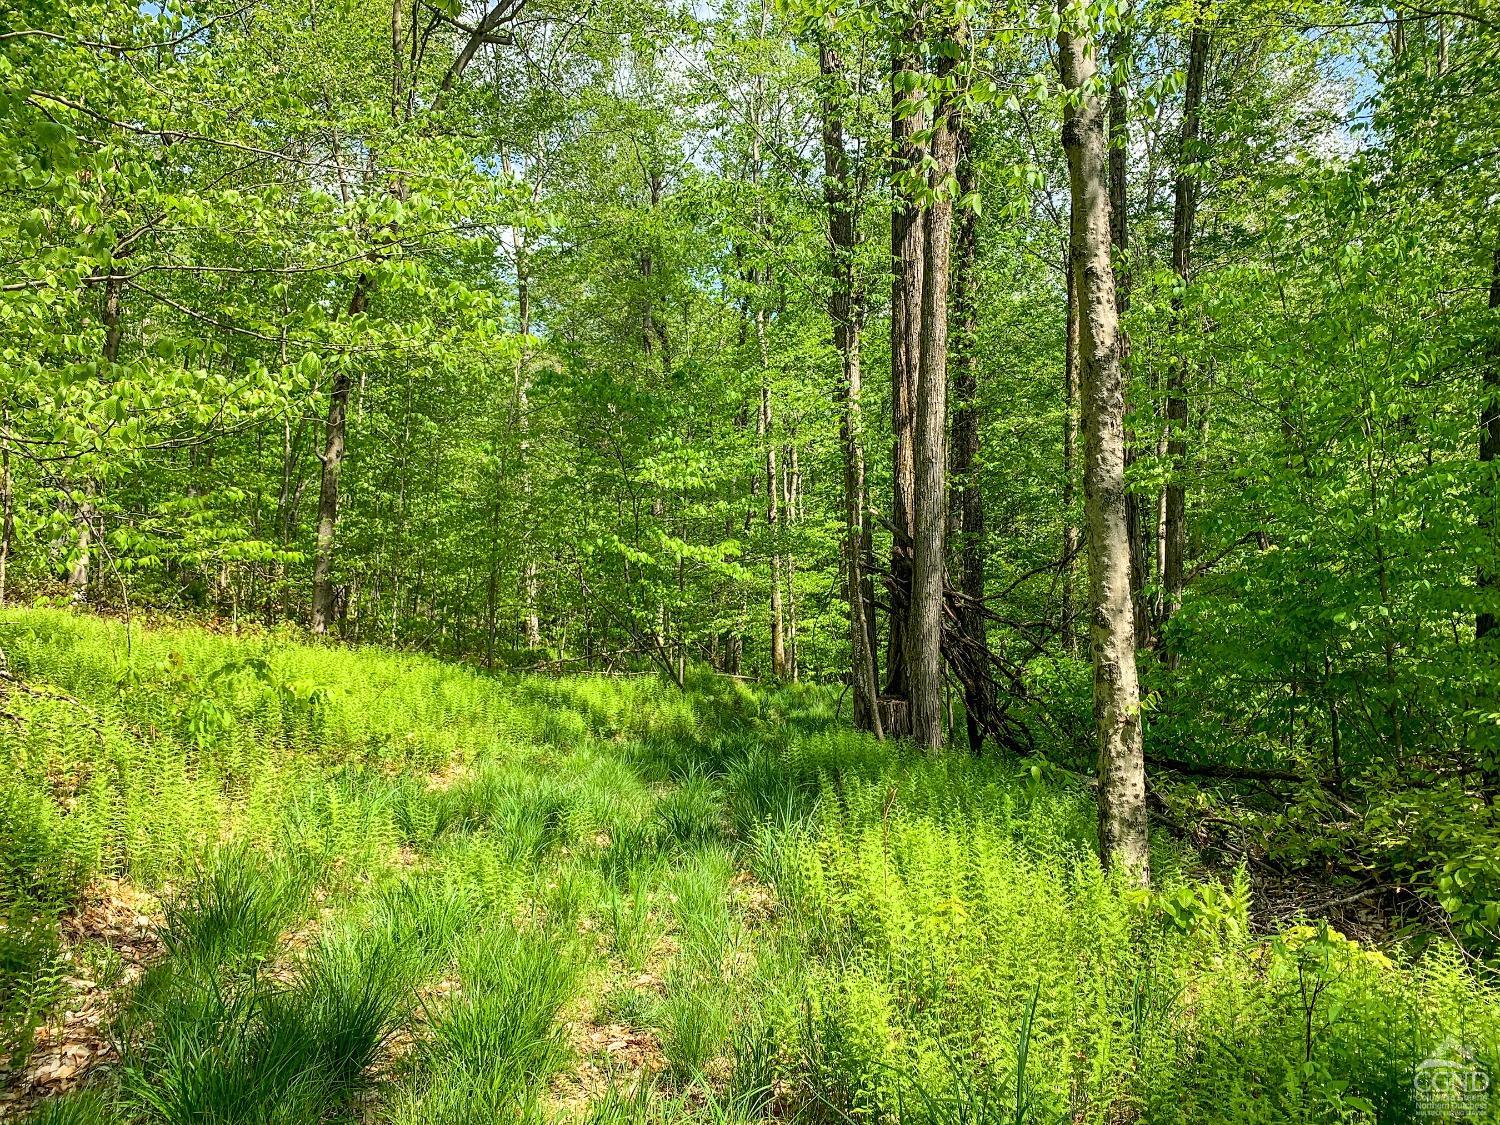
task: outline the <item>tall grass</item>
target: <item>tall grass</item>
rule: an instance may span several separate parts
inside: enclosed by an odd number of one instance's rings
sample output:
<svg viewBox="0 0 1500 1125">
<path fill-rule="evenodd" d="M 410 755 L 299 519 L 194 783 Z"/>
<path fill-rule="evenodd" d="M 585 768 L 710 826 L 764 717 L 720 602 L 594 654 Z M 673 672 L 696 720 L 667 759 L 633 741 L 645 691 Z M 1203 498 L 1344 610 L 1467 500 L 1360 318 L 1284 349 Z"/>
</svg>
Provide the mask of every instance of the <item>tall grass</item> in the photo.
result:
<svg viewBox="0 0 1500 1125">
<path fill-rule="evenodd" d="M 0 722 L 0 1023 L 12 1053 L 62 995 L 58 921 L 99 878 L 126 879 L 157 891 L 161 955 L 139 984 L 118 995 L 120 1063 L 79 1095 L 47 1102 L 34 1119 L 60 1123 L 622 1121 L 1025 1123 L 1414 1121 L 1414 1069 L 1429 1056 L 1468 1051 L 1467 1064 L 1500 1075 L 1500 1013 L 1489 977 L 1439 941 L 1420 954 L 1366 949 L 1317 924 L 1254 933 L 1244 883 L 1197 873 L 1192 855 L 1164 838 L 1154 842 L 1160 887 L 1146 893 L 1106 876 L 1093 856 L 1094 804 L 1085 786 L 997 761 L 931 760 L 839 729 L 831 690 L 804 685 L 771 692 L 695 676 L 690 693 L 642 679 L 495 677 L 414 655 L 304 645 L 285 635 L 224 636 L 191 629 L 138 629 L 54 610 L 0 612 L 0 646 L 33 689 L 6 700 L 18 721 Z M 621 1027 L 633 1038 L 623 1070 L 610 1052 Z"/>
</svg>

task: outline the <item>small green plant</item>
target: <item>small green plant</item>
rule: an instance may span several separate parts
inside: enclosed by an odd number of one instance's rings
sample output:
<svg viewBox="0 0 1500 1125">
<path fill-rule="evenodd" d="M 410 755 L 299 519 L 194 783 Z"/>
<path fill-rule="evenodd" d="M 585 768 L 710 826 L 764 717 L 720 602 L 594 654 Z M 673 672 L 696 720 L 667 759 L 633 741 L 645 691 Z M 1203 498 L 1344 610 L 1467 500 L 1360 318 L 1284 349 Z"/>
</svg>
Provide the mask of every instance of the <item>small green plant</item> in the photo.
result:
<svg viewBox="0 0 1500 1125">
<path fill-rule="evenodd" d="M 0 903 L 23 900 L 58 909 L 71 905 L 94 869 L 96 861 L 90 839 L 80 831 L 81 823 L 66 816 L 49 795 L 30 789 L 24 781 L 0 776 Z"/>
<path fill-rule="evenodd" d="M 664 847 L 687 850 L 722 838 L 724 833 L 724 807 L 722 795 L 708 778 L 694 775 L 661 798 L 655 810 L 655 822 Z"/>
<path fill-rule="evenodd" d="M 569 1049 L 558 1023 L 558 1012 L 574 992 L 578 968 L 570 948 L 546 934 L 517 929 L 496 919 L 481 927 L 459 953 L 457 963 L 460 988 L 454 996 L 429 1012 L 432 1032 L 421 1048 L 425 1064 L 445 1075 L 445 1086 L 463 1085 L 486 1106 L 522 1106 L 533 1085 L 559 1069 L 569 1057 Z"/>
<path fill-rule="evenodd" d="M 600 911 L 612 949 L 628 969 L 640 971 L 658 936 L 658 929 L 653 921 L 648 887 L 645 879 L 636 879 L 628 892 L 610 883 L 605 887 Z"/>
<path fill-rule="evenodd" d="M 12 1070 L 25 1064 L 33 1044 L 33 1033 L 61 991 L 62 968 L 57 924 L 54 919 L 34 904 L 22 901 L 12 904 L 0 917 L 0 1057 Z"/>
<path fill-rule="evenodd" d="M 44 1100 L 26 1119 L 27 1125 L 117 1125 L 119 1118 L 108 1094 L 100 1089 L 85 1089 Z"/>
<path fill-rule="evenodd" d="M 362 942 L 347 934 L 319 942 L 284 985 L 256 973 L 252 961 L 249 976 L 236 978 L 226 968 L 204 975 L 201 949 L 170 954 L 152 987 L 142 989 L 123 1022 L 125 1043 L 120 1071 L 122 1101 L 131 1111 L 163 1125 L 218 1121 L 275 1125 L 322 1118 L 349 1105 L 371 1084 L 378 1055 L 407 1014 L 413 998 L 409 963 L 400 950 L 384 942 Z"/>
<path fill-rule="evenodd" d="M 288 866 L 271 862 L 245 846 L 232 846 L 210 853 L 181 891 L 168 897 L 159 933 L 175 972 L 191 971 L 208 980 L 221 973 L 240 974 L 251 972 L 271 955 L 281 934 L 304 907 L 306 889 Z"/>
</svg>

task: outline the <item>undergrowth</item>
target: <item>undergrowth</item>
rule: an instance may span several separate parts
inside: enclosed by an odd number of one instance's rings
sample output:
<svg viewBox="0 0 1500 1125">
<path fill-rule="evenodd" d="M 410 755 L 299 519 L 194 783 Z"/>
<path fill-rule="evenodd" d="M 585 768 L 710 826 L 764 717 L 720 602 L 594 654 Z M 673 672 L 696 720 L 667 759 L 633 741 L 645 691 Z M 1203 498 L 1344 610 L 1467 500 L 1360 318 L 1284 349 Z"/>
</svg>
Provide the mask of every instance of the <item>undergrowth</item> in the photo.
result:
<svg viewBox="0 0 1500 1125">
<path fill-rule="evenodd" d="M 892 1121 L 937 1123 L 1411 1121 L 1430 1109 L 1416 1075 L 1432 1059 L 1483 1074 L 1500 1071 L 1500 1010 L 1486 972 L 1439 943 L 1417 955 L 1363 948 L 1313 920 L 1270 935 L 1251 932 L 1246 881 L 1208 878 L 1169 839 L 1155 841 L 1159 887 L 1144 893 L 1104 874 L 1093 855 L 1094 807 L 1085 788 L 999 760 L 928 759 L 841 730 L 833 691 L 796 685 L 772 693 L 705 678 L 685 692 L 649 679 L 495 677 L 422 657 L 307 645 L 285 636 L 137 629 L 59 611 L 0 614 L 0 645 L 25 687 L 9 691 L 0 731 L 0 1047 L 19 1076 L 35 1026 L 69 1009 L 58 920 L 119 883 L 153 892 L 158 956 L 138 983 L 117 990 L 109 1035 L 120 1062 L 95 1068 L 83 1090 L 42 1101 L 31 1119 L 48 1123 L 626 1121 L 797 1119 L 811 1124 Z"/>
</svg>

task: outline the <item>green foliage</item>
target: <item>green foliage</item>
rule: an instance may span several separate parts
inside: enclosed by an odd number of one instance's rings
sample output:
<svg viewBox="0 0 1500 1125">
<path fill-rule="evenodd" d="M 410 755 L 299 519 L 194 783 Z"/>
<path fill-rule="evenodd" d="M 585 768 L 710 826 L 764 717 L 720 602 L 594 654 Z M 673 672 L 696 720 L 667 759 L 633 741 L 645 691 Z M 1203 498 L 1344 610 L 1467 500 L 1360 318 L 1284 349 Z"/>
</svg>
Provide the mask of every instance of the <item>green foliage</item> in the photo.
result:
<svg viewBox="0 0 1500 1125">
<path fill-rule="evenodd" d="M 61 962 L 58 931 L 55 920 L 35 906 L 24 901 L 16 901 L 0 917 L 0 1054 L 11 1069 L 23 1067 L 33 1047 L 33 1033 L 62 991 L 60 979 L 64 968 Z"/>
<path fill-rule="evenodd" d="M 79 822 L 66 817 L 55 801 L 46 794 L 18 786 L 8 786 L 0 791 L 0 903 L 36 902 L 58 907 L 71 903 L 89 876 L 96 861 L 86 829 L 79 831 Z"/>
<path fill-rule="evenodd" d="M 254 975 L 274 951 L 281 935 L 305 907 L 306 889 L 288 872 L 272 865 L 244 847 L 216 851 L 190 878 L 182 892 L 168 898 L 159 935 L 171 961 L 171 975 L 190 974 L 205 982 L 225 973 L 232 977 Z"/>
<path fill-rule="evenodd" d="M 349 1106 L 374 1081 L 372 1068 L 386 1042 L 406 1018 L 413 996 L 407 951 L 391 943 L 336 933 L 324 937 L 281 978 L 266 964 L 292 914 L 293 895 L 284 880 L 245 854 L 221 854 L 168 909 L 161 931 L 167 958 L 152 969 L 136 991 L 122 1023 L 124 1046 L 120 1075 L 120 1100 L 132 1116 L 165 1123 L 202 1121 L 291 1122 Z"/>
<path fill-rule="evenodd" d="M 43 1120 L 270 1123 L 364 1117 L 406 1123 L 556 1119 L 562 1103 L 600 1121 L 757 1120 L 775 1112 L 817 1121 L 1035 1122 L 1412 1120 L 1414 1067 L 1456 1044 L 1484 1068 L 1500 1068 L 1500 1009 L 1490 984 L 1449 944 L 1375 952 L 1314 923 L 1258 932 L 1245 876 L 1214 880 L 1166 836 L 1154 841 L 1158 887 L 1147 893 L 1103 874 L 1093 853 L 1094 809 L 1087 789 L 1064 770 L 999 761 L 918 756 L 838 728 L 827 692 L 797 687 L 745 697 L 744 687 L 682 694 L 637 680 L 497 678 L 419 658 L 186 631 L 135 631 L 130 645 L 140 668 L 178 651 L 171 677 L 119 688 L 122 627 L 51 610 L 8 615 L 13 663 L 42 694 L 12 698 L 24 721 L 1 728 L 17 749 L 3 793 L 23 795 L 41 835 L 79 816 L 97 866 L 159 885 L 161 954 L 138 983 L 119 989 L 121 1065 L 93 1076 L 93 1094 L 45 1103 Z M 56 1000 L 64 963 L 52 912 L 24 906 L 0 931 L 7 1033 L 20 1043 Z M 233 720 L 209 743 L 150 718 L 187 675 Z M 322 690 L 321 716 L 283 709 L 273 682 L 292 675 Z M 652 1080 L 595 1044 L 594 1028 L 651 1053 Z M 62 881 L 47 902 L 77 901 L 72 868 L 31 864 Z M 209 674 L 253 655 L 276 676 Z M 208 808 L 161 808 L 172 792 L 212 794 Z M 124 829 L 146 818 L 177 838 L 159 841 Z M 158 773 L 144 780 L 125 767 L 149 761 Z"/>
<path fill-rule="evenodd" d="M 533 933 L 506 926 L 496 920 L 459 951 L 457 962 L 460 990 L 432 1014 L 432 1036 L 422 1047 L 425 1064 L 434 1075 L 435 1090 L 425 1095 L 424 1106 L 431 1100 L 434 1119 L 449 1120 L 455 1105 L 466 1105 L 468 1115 L 507 1115 L 525 1109 L 532 1086 L 565 1065 L 570 1053 L 557 1022 L 559 1011 L 571 996 L 577 980 L 577 964 L 555 934 Z"/>
</svg>

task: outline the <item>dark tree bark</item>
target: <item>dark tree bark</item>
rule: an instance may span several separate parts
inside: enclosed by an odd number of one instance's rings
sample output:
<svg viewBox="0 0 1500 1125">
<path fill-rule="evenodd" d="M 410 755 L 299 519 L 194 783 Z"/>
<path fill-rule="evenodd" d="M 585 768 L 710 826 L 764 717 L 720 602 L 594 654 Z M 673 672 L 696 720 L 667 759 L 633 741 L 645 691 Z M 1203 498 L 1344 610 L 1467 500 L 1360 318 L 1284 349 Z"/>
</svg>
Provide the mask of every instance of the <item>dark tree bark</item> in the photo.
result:
<svg viewBox="0 0 1500 1125">
<path fill-rule="evenodd" d="M 11 462 L 11 442 L 9 401 L 0 410 L 0 608 L 6 604 L 9 567 L 13 552 L 15 499 Z"/>
<path fill-rule="evenodd" d="M 1479 460 L 1487 466 L 1500 458 L 1500 347 L 1494 347 L 1483 370 L 1483 403 L 1480 416 L 1480 437 Z M 1486 555 L 1478 576 L 1478 588 L 1486 598 L 1493 598 L 1500 594 L 1500 577 L 1495 568 L 1496 536 L 1495 503 L 1493 482 L 1487 481 L 1486 486 L 1490 493 L 1482 502 L 1480 524 L 1485 537 Z M 1490 310 L 1500 309 L 1500 237 L 1497 238 L 1492 258 L 1491 282 L 1488 301 Z M 1476 640 L 1483 640 L 1497 629 L 1497 614 L 1483 609 L 1476 616 Z"/>
<path fill-rule="evenodd" d="M 982 611 L 985 589 L 985 518 L 979 472 L 980 443 L 978 397 L 977 297 L 978 212 L 972 207 L 962 207 L 956 221 L 954 274 L 953 278 L 954 352 L 952 431 L 953 522 L 957 540 L 956 558 L 959 590 L 964 596 L 959 609 L 959 628 L 969 646 L 979 650 L 987 649 L 986 621 Z M 965 680 L 963 687 L 968 742 L 972 753 L 981 753 L 983 738 L 982 719 L 994 705 L 987 695 L 988 679 Z M 966 199 L 976 188 L 972 138 L 966 129 L 958 135 L 958 198 Z"/>
<path fill-rule="evenodd" d="M 926 127 L 920 100 L 909 87 L 918 66 L 919 24 L 910 20 L 892 50 L 892 280 L 891 349 L 893 460 L 892 525 L 895 531 L 890 576 L 901 592 L 890 599 L 891 606 L 885 694 L 902 701 L 908 693 L 907 616 L 910 594 L 915 476 L 914 410 L 920 350 L 925 214 L 911 199 L 911 181 L 919 174 L 926 151 L 919 137 Z M 888 725 L 893 735 L 907 734 L 906 707 L 892 705 Z"/>
<path fill-rule="evenodd" d="M 916 486 L 913 498 L 913 564 L 911 605 L 907 636 L 912 737 L 920 745 L 932 750 L 941 749 L 944 739 L 943 708 L 944 665 L 942 642 L 946 572 L 947 484 L 948 303 L 953 206 L 952 183 L 957 155 L 955 96 L 945 88 L 954 68 L 953 52 L 943 52 L 935 69 L 940 93 L 930 136 L 930 203 L 927 207 L 922 289 L 920 346 L 915 425 Z M 946 29 L 956 39 L 963 35 L 961 27 Z"/>
<path fill-rule="evenodd" d="M 1168 376 L 1166 414 L 1168 438 L 1167 452 L 1172 472 L 1165 489 L 1163 574 L 1164 594 L 1163 625 L 1180 607 L 1185 580 L 1186 530 L 1186 433 L 1188 422 L 1187 392 L 1190 375 L 1185 357 L 1173 366 Z M 1190 167 L 1197 162 L 1204 77 L 1210 40 L 1208 28 L 1196 24 L 1191 32 L 1177 172 L 1174 187 L 1173 239 L 1172 246 L 1173 269 L 1184 288 L 1191 276 L 1194 227 L 1200 180 Z M 1182 298 L 1173 297 L 1174 319 L 1181 331 Z"/>
<path fill-rule="evenodd" d="M 75 601 L 84 601 L 88 596 L 91 582 L 94 577 L 92 565 L 93 558 L 96 482 L 90 477 L 83 480 L 78 490 L 84 498 L 76 504 L 73 514 L 75 539 L 73 554 L 68 567 L 67 582 Z M 101 354 L 106 371 L 105 378 L 113 378 L 109 370 L 118 360 L 124 329 L 123 307 L 126 282 L 120 270 L 121 260 L 117 257 L 111 261 L 111 273 L 104 281 L 102 319 L 104 337 Z"/>
<path fill-rule="evenodd" d="M 1145 778 L 1136 663 L 1125 481 L 1124 393 L 1118 309 L 1111 258 L 1108 153 L 1104 108 L 1092 87 L 1098 71 L 1095 45 L 1086 27 L 1073 27 L 1065 9 L 1058 40 L 1062 84 L 1070 95 L 1064 112 L 1063 141 L 1068 160 L 1071 192 L 1072 269 L 1080 310 L 1080 350 L 1085 450 L 1084 482 L 1089 562 L 1091 649 L 1094 668 L 1094 708 L 1099 748 L 1099 844 L 1104 863 L 1125 869 L 1144 884 L 1150 880 Z"/>
<path fill-rule="evenodd" d="M 832 282 L 828 307 L 834 341 L 841 363 L 839 398 L 843 475 L 844 521 L 843 564 L 850 647 L 850 681 L 853 693 L 855 727 L 884 737 L 879 708 L 872 638 L 874 606 L 866 597 L 864 550 L 869 531 L 864 509 L 866 477 L 861 398 L 861 337 L 864 301 L 856 274 L 855 253 L 859 242 L 856 207 L 838 92 L 844 79 L 844 67 L 836 52 L 825 43 L 820 49 L 820 68 L 825 87 L 822 110 L 825 203 L 828 211 Z"/>
<path fill-rule="evenodd" d="M 346 453 L 346 417 L 352 382 L 346 368 L 341 363 L 335 373 L 329 396 L 329 404 L 324 429 L 324 448 L 320 456 L 321 466 L 317 532 L 316 536 L 310 626 L 315 635 L 326 635 L 335 610 L 332 568 L 338 514 L 339 476 Z M 348 311 L 351 318 L 366 310 L 370 285 L 369 275 L 362 273 L 356 280 Z"/>
</svg>

